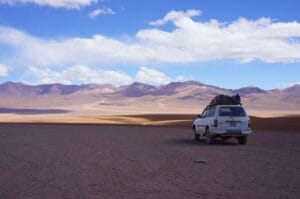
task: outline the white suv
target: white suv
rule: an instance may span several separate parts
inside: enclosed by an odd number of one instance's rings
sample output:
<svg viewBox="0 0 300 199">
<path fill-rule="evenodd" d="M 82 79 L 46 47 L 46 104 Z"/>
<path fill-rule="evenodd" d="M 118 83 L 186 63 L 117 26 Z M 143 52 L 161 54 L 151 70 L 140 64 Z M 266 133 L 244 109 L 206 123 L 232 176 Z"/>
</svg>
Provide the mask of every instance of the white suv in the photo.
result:
<svg viewBox="0 0 300 199">
<path fill-rule="evenodd" d="M 228 139 L 232 137 L 237 138 L 240 144 L 246 144 L 247 140 L 247 136 L 251 133 L 251 123 L 249 118 L 247 114 L 242 105 L 215 105 L 213 106 L 207 106 L 201 115 L 197 115 L 197 117 L 193 123 L 194 136 L 195 140 L 199 140 L 201 134 L 205 136 L 207 143 L 212 144 L 216 138 L 220 137 L 224 139 L 224 140 Z"/>
</svg>

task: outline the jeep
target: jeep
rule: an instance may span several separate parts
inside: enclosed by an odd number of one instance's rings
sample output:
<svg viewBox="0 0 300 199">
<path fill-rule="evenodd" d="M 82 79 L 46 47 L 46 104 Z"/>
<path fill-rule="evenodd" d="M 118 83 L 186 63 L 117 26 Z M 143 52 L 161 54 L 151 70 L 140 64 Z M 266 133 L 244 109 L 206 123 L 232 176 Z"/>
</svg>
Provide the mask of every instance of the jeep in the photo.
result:
<svg viewBox="0 0 300 199">
<path fill-rule="evenodd" d="M 193 123 L 194 139 L 198 141 L 201 135 L 206 136 L 206 143 L 210 144 L 214 143 L 215 139 L 220 138 L 224 140 L 231 138 L 236 138 L 240 144 L 246 144 L 248 135 L 251 134 L 251 122 L 246 112 L 241 104 L 236 105 L 210 105 L 205 108 L 201 115 L 197 115 L 197 117 Z"/>
</svg>

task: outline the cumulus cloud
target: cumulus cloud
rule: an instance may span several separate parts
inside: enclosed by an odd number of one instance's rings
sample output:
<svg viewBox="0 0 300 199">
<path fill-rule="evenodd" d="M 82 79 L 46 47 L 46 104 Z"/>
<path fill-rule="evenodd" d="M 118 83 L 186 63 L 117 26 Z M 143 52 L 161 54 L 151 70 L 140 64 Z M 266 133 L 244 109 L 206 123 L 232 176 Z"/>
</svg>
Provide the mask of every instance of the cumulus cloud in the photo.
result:
<svg viewBox="0 0 300 199">
<path fill-rule="evenodd" d="M 159 26 L 163 25 L 168 22 L 171 21 L 175 21 L 180 20 L 184 18 L 189 18 L 202 15 L 201 14 L 201 10 L 191 9 L 185 12 L 181 11 L 171 11 L 165 15 L 165 17 L 161 19 L 154 21 L 150 22 L 150 25 L 155 26 Z"/>
<path fill-rule="evenodd" d="M 100 35 L 95 35 L 90 38 L 79 38 L 79 37 L 64 39 L 59 39 L 47 40 L 29 35 L 29 34 L 13 28 L 3 27 L 0 26 L 0 43 L 9 46 L 15 50 L 15 54 L 12 54 L 13 60 L 20 60 L 28 65 L 64 65 L 87 64 L 91 64 L 124 62 L 133 61 L 131 62 L 142 61 L 145 59 L 145 53 L 142 46 L 137 44 L 127 44 L 121 41 Z"/>
<path fill-rule="evenodd" d="M 25 76 L 29 79 L 34 79 L 34 83 L 44 84 L 47 83 L 54 83 L 71 84 L 82 83 L 86 84 L 90 83 L 103 84 L 109 83 L 115 85 L 124 85 L 129 84 L 133 82 L 139 82 L 147 84 L 156 85 L 162 85 L 167 84 L 171 82 L 178 81 L 186 81 L 191 79 L 186 77 L 180 76 L 173 78 L 169 77 L 165 74 L 157 70 L 144 66 L 140 67 L 135 76 L 132 77 L 125 72 L 109 70 L 104 70 L 97 67 L 92 67 L 84 65 L 76 65 L 65 68 L 64 70 L 54 70 L 48 67 L 39 67 L 31 66 L 27 67 L 27 71 Z"/>
<path fill-rule="evenodd" d="M 9 72 L 9 67 L 8 66 L 4 64 L 0 64 L 0 77 L 3 76 L 1 77 L 6 76 L 7 76 Z"/>
<path fill-rule="evenodd" d="M 239 19 L 230 23 L 223 23 L 213 19 L 207 22 L 197 22 L 188 16 L 181 13 L 178 17 L 174 14 L 170 15 L 175 17 L 168 17 L 174 10 L 165 16 L 161 21 L 172 21 L 177 28 L 173 31 L 168 32 L 158 29 L 150 29 L 142 30 L 137 33 L 137 37 L 149 45 L 156 45 L 167 50 L 173 51 L 172 55 L 177 54 L 177 59 L 184 60 L 188 62 L 222 59 L 236 59 L 245 62 L 250 62 L 254 60 L 258 60 L 271 63 L 278 62 L 294 62 L 300 60 L 300 43 L 293 39 L 300 36 L 300 23 L 296 22 L 275 22 L 268 18 L 262 18 L 255 20 L 248 20 L 244 18 Z M 161 25 L 160 20 L 152 23 L 152 25 Z"/>
<path fill-rule="evenodd" d="M 107 70 L 103 70 L 95 67 L 91 67 L 83 65 L 75 65 L 62 70 L 58 71 L 48 68 L 43 68 L 32 66 L 28 67 L 27 73 L 27 77 L 35 79 L 36 83 L 61 83 L 65 84 L 80 83 L 84 83 L 86 84 L 91 83 L 104 84 L 108 83 L 116 85 L 130 84 L 133 81 L 131 77 L 125 73 L 117 71 Z"/>
<path fill-rule="evenodd" d="M 112 15 L 116 13 L 110 8 L 104 8 L 102 9 L 97 9 L 91 12 L 90 12 L 88 16 L 92 19 L 96 18 L 97 16 L 105 14 L 109 14 Z"/>
<path fill-rule="evenodd" d="M 94 3 L 98 2 L 98 0 L 0 0 L 0 4 L 7 4 L 11 5 L 22 4 L 36 4 L 40 6 L 48 6 L 56 8 L 78 9 L 81 8 L 79 7 L 88 6 Z"/>
<path fill-rule="evenodd" d="M 135 76 L 135 78 L 134 78 L 136 82 L 139 82 L 152 85 L 163 85 L 167 84 L 171 82 L 178 82 L 187 81 L 192 79 L 191 77 L 187 77 L 180 75 L 176 77 L 173 78 L 168 76 L 160 71 L 159 71 L 155 69 L 143 66 L 139 68 L 139 70 Z"/>
<path fill-rule="evenodd" d="M 269 63 L 290 62 L 300 62 L 300 45 L 299 41 L 300 33 L 300 23 L 295 21 L 291 22 L 282 22 L 274 21 L 269 18 L 260 18 L 256 20 L 250 20 L 241 18 L 229 23 L 225 23 L 214 20 L 203 22 L 196 21 L 192 17 L 200 15 L 201 12 L 196 10 L 189 10 L 185 12 L 179 11 L 172 11 L 167 13 L 165 17 L 151 23 L 155 28 L 144 29 L 140 30 L 131 38 L 127 41 L 102 35 L 96 34 L 91 37 L 76 37 L 60 39 L 54 38 L 50 39 L 46 39 L 33 36 L 25 32 L 9 27 L 0 26 L 0 43 L 10 46 L 15 53 L 11 54 L 11 60 L 17 60 L 28 65 L 49 66 L 53 65 L 60 66 L 81 64 L 85 65 L 124 64 L 146 65 L 150 63 L 169 64 L 176 64 L 195 63 L 203 61 L 229 59 L 244 62 L 250 62 L 256 60 Z M 159 28 L 166 22 L 172 22 L 175 26 L 174 30 L 167 31 Z"/>
<path fill-rule="evenodd" d="M 161 85 L 166 84 L 172 81 L 172 79 L 168 77 L 163 73 L 159 71 L 145 67 L 143 66 L 144 67 L 140 67 L 140 69 L 137 73 L 135 78 L 137 82 L 140 82 L 148 84 L 157 85 Z"/>
<path fill-rule="evenodd" d="M 297 85 L 300 85 L 300 81 L 296 82 L 291 82 L 287 84 L 281 85 L 282 88 L 285 88 Z"/>
</svg>

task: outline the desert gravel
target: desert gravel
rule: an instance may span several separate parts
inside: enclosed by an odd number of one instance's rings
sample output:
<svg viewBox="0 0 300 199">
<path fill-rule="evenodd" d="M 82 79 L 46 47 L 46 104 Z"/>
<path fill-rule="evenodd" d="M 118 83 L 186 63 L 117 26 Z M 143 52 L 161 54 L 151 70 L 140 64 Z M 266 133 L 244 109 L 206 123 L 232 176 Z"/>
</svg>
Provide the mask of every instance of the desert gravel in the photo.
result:
<svg viewBox="0 0 300 199">
<path fill-rule="evenodd" d="M 199 142 L 193 140 L 192 130 L 188 128 L 137 126 L 80 125 L 0 124 L 0 199 L 7 199 L 88 199 L 125 198 L 132 199 L 139 198 L 168 199 L 185 198 L 189 199 L 198 198 L 232 198 L 296 199 L 300 198 L 300 133 L 272 132 L 255 132 L 249 138 L 247 145 L 239 145 L 236 140 L 220 141 L 213 145 L 207 145 L 203 139 Z"/>
</svg>

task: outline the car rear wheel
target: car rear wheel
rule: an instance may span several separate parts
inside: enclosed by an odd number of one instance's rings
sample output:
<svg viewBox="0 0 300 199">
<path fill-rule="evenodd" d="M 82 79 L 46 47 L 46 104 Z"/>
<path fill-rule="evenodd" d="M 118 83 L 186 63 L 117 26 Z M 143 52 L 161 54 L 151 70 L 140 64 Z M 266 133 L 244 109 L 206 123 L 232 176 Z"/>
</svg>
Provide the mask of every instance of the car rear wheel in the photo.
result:
<svg viewBox="0 0 300 199">
<path fill-rule="evenodd" d="M 243 145 L 247 143 L 247 136 L 243 136 L 238 138 L 239 144 L 242 144 Z"/>
<path fill-rule="evenodd" d="M 205 135 L 206 133 L 206 142 L 209 144 L 213 144 L 215 140 L 214 141 L 214 137 L 211 133 L 209 129 L 210 128 L 206 128 Z"/>
<path fill-rule="evenodd" d="M 193 127 L 194 135 L 194 140 L 198 141 L 200 137 L 200 136 L 201 135 L 196 133 L 196 129 L 197 128 Z"/>
</svg>

